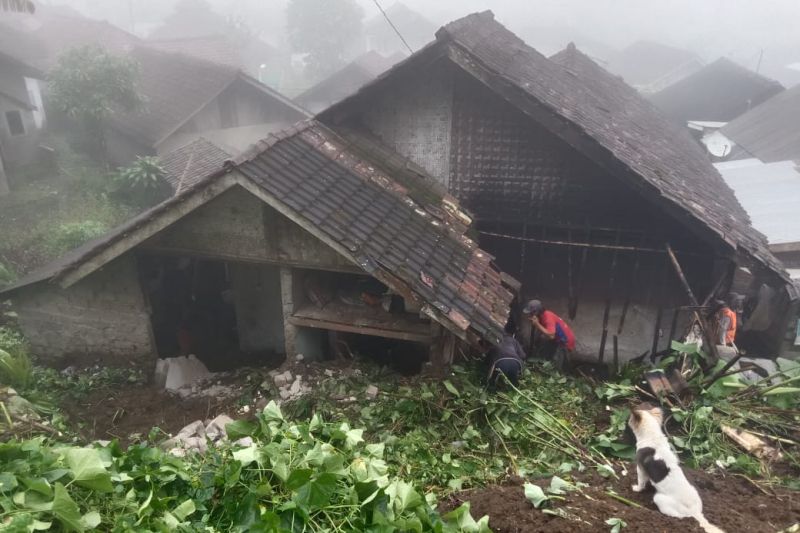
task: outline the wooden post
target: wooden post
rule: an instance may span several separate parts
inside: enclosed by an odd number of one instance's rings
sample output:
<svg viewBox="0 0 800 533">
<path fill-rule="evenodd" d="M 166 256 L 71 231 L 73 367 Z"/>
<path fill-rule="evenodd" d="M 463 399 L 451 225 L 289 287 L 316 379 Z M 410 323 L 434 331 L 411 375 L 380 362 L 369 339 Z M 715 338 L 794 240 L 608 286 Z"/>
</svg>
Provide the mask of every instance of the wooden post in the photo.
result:
<svg viewBox="0 0 800 533">
<path fill-rule="evenodd" d="M 618 335 L 613 335 L 613 362 L 614 374 L 616 377 L 619 373 L 619 362 L 618 339 Z"/>
<path fill-rule="evenodd" d="M 708 347 L 709 355 L 711 359 L 710 364 L 715 364 L 719 357 L 716 346 L 716 341 L 713 337 L 707 322 L 700 312 L 695 311 L 694 315 L 701 327 L 705 343 Z M 699 307 L 699 304 L 689 284 L 677 259 L 669 243 L 665 243 L 665 248 L 676 273 L 684 289 L 689 297 L 690 301 L 694 306 Z"/>
<path fill-rule="evenodd" d="M 603 319 L 603 328 L 599 352 L 599 362 L 604 362 L 604 354 L 607 338 L 611 304 L 613 295 L 613 290 L 615 278 L 615 273 L 618 255 L 618 251 L 614 250 L 612 257 L 610 272 L 609 283 L 605 305 Z M 620 236 L 619 229 L 616 235 L 616 244 L 619 244 Z"/>
</svg>

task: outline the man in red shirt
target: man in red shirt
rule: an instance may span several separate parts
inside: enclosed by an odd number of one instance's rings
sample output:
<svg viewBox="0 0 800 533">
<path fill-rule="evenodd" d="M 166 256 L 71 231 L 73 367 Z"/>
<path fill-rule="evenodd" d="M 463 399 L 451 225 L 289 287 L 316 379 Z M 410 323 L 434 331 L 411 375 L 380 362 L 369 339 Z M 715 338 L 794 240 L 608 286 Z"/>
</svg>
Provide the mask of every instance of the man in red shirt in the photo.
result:
<svg viewBox="0 0 800 533">
<path fill-rule="evenodd" d="M 537 329 L 550 345 L 555 347 L 553 358 L 554 363 L 559 370 L 564 370 L 569 363 L 570 355 L 575 349 L 575 337 L 571 329 L 564 320 L 554 313 L 545 309 L 539 300 L 530 300 L 523 309 L 523 314 L 529 318 L 535 332 Z"/>
</svg>

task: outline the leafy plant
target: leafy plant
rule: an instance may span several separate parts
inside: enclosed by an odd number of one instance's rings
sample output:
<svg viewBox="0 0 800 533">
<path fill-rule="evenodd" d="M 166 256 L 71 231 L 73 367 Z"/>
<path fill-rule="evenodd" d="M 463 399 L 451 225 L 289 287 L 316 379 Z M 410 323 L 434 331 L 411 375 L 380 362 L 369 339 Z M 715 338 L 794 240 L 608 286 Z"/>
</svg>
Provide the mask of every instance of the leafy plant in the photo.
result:
<svg viewBox="0 0 800 533">
<path fill-rule="evenodd" d="M 147 156 L 138 156 L 133 164 L 127 167 L 119 168 L 115 177 L 115 181 L 117 185 L 117 192 L 126 202 L 140 206 L 149 206 L 168 196 L 169 187 L 164 178 L 164 172 L 157 157 Z"/>
<path fill-rule="evenodd" d="M 270 403 L 253 423 L 237 422 L 228 427 L 232 437 L 249 434 L 252 444 L 212 448 L 204 455 L 194 454 L 180 459 L 143 443 L 124 451 L 117 445 L 86 447 L 53 446 L 43 439 L 0 443 L 0 519 L 22 527 L 38 526 L 44 528 L 57 523 L 62 529 L 76 531 L 100 528 L 105 530 L 312 531 L 374 531 L 463 532 L 488 533 L 488 517 L 475 522 L 467 504 L 443 516 L 436 512 L 416 487 L 387 473 L 383 443 L 366 443 L 362 431 L 343 423 L 326 423 L 318 416 L 305 423 L 288 422 L 274 403 Z"/>
<path fill-rule="evenodd" d="M 623 528 L 627 527 L 627 523 L 621 519 L 612 517 L 606 520 L 605 523 L 606 525 L 610 526 L 610 533 L 619 533 Z"/>
<path fill-rule="evenodd" d="M 20 352 L 14 355 L 4 350 L 0 349 L 0 383 L 8 385 L 17 388 L 23 388 L 27 387 L 31 380 L 32 374 L 32 363 L 28 354 L 24 352 Z"/>
<path fill-rule="evenodd" d="M 56 228 L 48 238 L 47 247 L 52 254 L 57 255 L 78 247 L 88 241 L 101 236 L 108 231 L 108 227 L 104 224 L 100 222 L 91 220 L 80 222 L 72 222 L 62 224 Z"/>
</svg>

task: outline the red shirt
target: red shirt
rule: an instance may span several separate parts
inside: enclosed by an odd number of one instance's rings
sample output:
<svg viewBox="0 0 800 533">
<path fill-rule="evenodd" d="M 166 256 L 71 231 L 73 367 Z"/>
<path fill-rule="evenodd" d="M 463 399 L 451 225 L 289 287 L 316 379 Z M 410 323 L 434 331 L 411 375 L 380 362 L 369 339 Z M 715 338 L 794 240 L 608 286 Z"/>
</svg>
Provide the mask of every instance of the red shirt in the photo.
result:
<svg viewBox="0 0 800 533">
<path fill-rule="evenodd" d="M 544 310 L 539 318 L 540 323 L 550 335 L 554 335 L 554 339 L 560 344 L 564 346 L 571 351 L 575 350 L 575 336 L 570 328 L 562 318 L 550 311 Z"/>
</svg>

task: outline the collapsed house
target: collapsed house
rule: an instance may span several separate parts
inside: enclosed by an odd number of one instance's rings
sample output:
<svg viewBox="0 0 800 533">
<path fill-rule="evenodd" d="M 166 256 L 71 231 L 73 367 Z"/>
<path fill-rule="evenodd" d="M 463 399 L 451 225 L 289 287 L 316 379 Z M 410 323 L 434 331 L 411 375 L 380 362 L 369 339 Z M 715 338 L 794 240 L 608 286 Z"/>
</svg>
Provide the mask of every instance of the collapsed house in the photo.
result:
<svg viewBox="0 0 800 533">
<path fill-rule="evenodd" d="M 481 339 L 497 343 L 507 320 L 515 282 L 499 272 L 488 255 L 465 235 L 470 219 L 420 168 L 399 156 L 377 159 L 366 157 L 351 138 L 346 141 L 315 121 L 305 121 L 277 136 L 263 140 L 222 168 L 191 182 L 176 195 L 107 234 L 22 279 L 0 295 L 11 298 L 22 329 L 36 353 L 52 358 L 102 355 L 128 359 L 194 353 L 213 368 L 244 353 L 261 357 L 271 353 L 301 354 L 309 359 L 366 346 L 365 352 L 380 354 L 404 365 L 430 359 L 439 366 L 451 361 L 458 341 L 474 343 Z"/>
<path fill-rule="evenodd" d="M 317 117 L 343 135 L 370 135 L 423 167 L 475 215 L 481 245 L 496 257 L 499 267 L 523 282 L 524 295 L 540 297 L 546 305 L 571 321 L 577 336 L 579 354 L 603 361 L 615 356 L 622 360 L 667 350 L 704 302 L 727 293 L 739 266 L 753 274 L 748 292 L 754 299 L 764 283 L 774 287 L 777 294 L 769 320 L 760 322 L 753 348 L 774 354 L 788 322 L 787 309 L 794 294 L 787 289 L 788 277 L 702 149 L 685 131 L 676 127 L 636 91 L 571 46 L 548 60 L 484 12 L 450 23 L 437 32 L 435 41 Z"/>
</svg>

